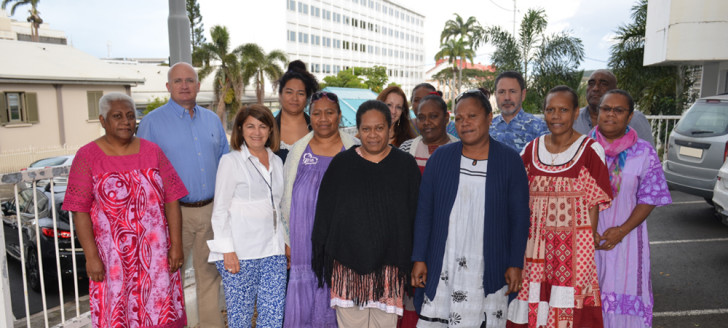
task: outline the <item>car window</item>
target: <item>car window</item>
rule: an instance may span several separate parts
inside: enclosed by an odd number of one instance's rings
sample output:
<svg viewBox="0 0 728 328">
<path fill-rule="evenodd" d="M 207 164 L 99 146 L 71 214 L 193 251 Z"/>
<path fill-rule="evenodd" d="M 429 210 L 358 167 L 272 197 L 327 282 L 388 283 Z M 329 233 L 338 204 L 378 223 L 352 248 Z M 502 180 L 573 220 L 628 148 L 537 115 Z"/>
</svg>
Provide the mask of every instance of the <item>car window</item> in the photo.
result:
<svg viewBox="0 0 728 328">
<path fill-rule="evenodd" d="M 62 165 L 67 159 L 66 157 L 55 157 L 51 158 L 48 158 L 39 160 L 29 165 L 30 168 L 39 168 Z"/>
<path fill-rule="evenodd" d="M 728 103 L 714 103 L 696 102 L 679 122 L 675 129 L 678 132 L 684 135 L 698 137 L 704 137 L 720 135 L 728 133 Z"/>
<path fill-rule="evenodd" d="M 19 195 L 20 203 L 20 209 L 22 213 L 31 214 L 35 215 L 35 209 L 33 205 L 33 189 L 27 189 L 22 191 Z M 48 198 L 43 192 L 37 191 L 38 207 L 38 213 L 42 212 L 48 205 Z"/>
</svg>

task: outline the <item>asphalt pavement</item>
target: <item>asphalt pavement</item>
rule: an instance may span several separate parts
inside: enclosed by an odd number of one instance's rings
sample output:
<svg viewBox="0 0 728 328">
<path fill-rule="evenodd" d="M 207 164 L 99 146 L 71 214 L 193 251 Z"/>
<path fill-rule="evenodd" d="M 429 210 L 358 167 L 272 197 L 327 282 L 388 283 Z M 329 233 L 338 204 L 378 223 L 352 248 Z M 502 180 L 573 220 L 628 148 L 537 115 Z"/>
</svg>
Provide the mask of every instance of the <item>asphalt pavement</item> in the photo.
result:
<svg viewBox="0 0 728 328">
<path fill-rule="evenodd" d="M 684 327 L 728 327 L 728 226 L 723 225 L 714 217 L 711 206 L 699 197 L 673 191 L 673 204 L 655 209 L 648 218 L 648 227 L 651 249 L 653 293 L 655 302 L 653 328 Z"/>
</svg>

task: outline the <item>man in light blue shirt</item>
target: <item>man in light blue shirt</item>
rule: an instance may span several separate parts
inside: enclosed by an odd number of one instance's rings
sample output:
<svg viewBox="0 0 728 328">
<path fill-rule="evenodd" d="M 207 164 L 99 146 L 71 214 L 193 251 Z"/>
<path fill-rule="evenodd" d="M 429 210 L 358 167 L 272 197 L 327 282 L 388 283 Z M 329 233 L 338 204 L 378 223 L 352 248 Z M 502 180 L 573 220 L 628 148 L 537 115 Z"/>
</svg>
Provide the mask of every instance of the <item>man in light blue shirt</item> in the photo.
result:
<svg viewBox="0 0 728 328">
<path fill-rule="evenodd" d="M 520 153 L 527 143 L 540 136 L 549 132 L 545 122 L 541 119 L 529 113 L 525 112 L 522 108 L 522 103 L 526 96 L 525 81 L 520 73 L 513 71 L 506 71 L 497 76 L 495 82 L 495 93 L 497 105 L 502 115 L 493 118 L 490 128 L 490 136 Z"/>
<path fill-rule="evenodd" d="M 208 263 L 209 249 L 206 242 L 213 239 L 211 220 L 218 162 L 222 155 L 230 151 L 225 131 L 218 116 L 210 110 L 197 105 L 196 98 L 200 85 L 197 73 L 191 65 L 180 61 L 169 69 L 167 86 L 171 98 L 168 103 L 152 111 L 143 118 L 139 125 L 137 135 L 160 146 L 182 180 L 189 194 L 180 200 L 183 219 L 183 246 L 185 259 L 192 255 L 196 281 L 198 314 L 201 327 L 225 327 L 218 303 L 221 278 L 214 264 Z"/>
</svg>

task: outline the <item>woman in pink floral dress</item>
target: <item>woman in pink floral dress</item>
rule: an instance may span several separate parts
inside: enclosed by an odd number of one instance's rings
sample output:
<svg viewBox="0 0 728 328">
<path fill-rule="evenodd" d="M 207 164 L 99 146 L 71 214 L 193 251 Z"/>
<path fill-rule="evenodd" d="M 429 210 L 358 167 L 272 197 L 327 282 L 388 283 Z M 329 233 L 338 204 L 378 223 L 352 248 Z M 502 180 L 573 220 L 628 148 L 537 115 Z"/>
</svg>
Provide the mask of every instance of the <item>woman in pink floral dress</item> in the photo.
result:
<svg viewBox="0 0 728 328">
<path fill-rule="evenodd" d="M 105 135 L 79 149 L 72 165 L 63 209 L 73 211 L 77 234 L 85 253 L 87 273 L 90 279 L 89 298 L 93 327 L 185 327 L 186 319 L 179 269 L 183 263 L 181 240 L 181 216 L 178 201 L 187 191 L 171 164 L 158 146 L 148 141 L 134 137 L 136 119 L 133 100 L 124 94 L 112 93 L 101 98 L 99 120 L 106 131 Z"/>
</svg>

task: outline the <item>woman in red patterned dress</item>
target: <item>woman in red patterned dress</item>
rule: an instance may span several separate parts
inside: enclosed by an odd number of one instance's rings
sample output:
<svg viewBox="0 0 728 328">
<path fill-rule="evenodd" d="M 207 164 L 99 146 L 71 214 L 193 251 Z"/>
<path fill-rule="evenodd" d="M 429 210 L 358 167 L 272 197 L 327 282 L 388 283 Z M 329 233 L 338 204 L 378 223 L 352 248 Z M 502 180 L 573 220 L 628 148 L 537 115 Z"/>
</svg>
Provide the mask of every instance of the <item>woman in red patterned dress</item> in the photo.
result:
<svg viewBox="0 0 728 328">
<path fill-rule="evenodd" d="M 178 199 L 186 195 L 187 191 L 171 164 L 158 146 L 151 142 L 134 137 L 136 119 L 133 99 L 121 93 L 111 93 L 101 97 L 99 120 L 107 133 L 78 150 L 71 169 L 63 209 L 73 212 L 77 234 L 85 253 L 87 273 L 89 277 L 89 300 L 93 327 L 156 327 L 173 328 L 186 326 L 184 299 L 179 270 L 183 263 L 181 239 L 181 216 Z"/>
<path fill-rule="evenodd" d="M 522 288 L 516 300 L 510 303 L 507 327 L 552 328 L 590 327 L 599 328 L 603 326 L 598 279 L 594 255 L 596 242 L 600 239 L 596 231 L 598 219 L 598 211 L 609 206 L 612 192 L 603 149 L 598 143 L 573 130 L 572 125 L 578 114 L 578 99 L 576 93 L 568 86 L 557 86 L 548 92 L 543 110 L 545 120 L 551 133 L 540 137 L 529 143 L 521 154 L 529 179 L 531 222 L 526 250 Z"/>
</svg>

